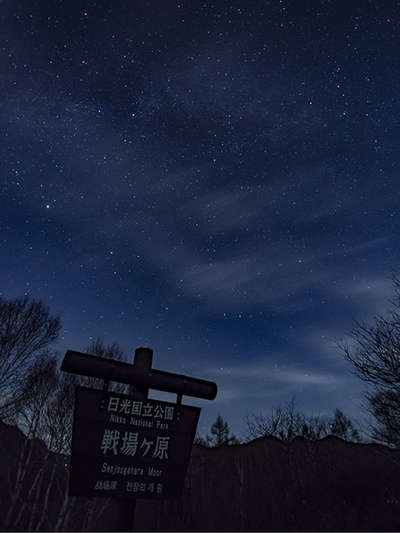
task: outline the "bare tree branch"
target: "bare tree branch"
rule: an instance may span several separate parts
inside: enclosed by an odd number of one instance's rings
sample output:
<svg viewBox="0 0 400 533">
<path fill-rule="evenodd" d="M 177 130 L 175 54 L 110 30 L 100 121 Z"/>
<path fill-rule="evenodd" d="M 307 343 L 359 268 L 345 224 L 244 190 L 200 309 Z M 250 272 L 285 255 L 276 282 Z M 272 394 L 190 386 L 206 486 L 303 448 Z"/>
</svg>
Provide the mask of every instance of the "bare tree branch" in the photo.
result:
<svg viewBox="0 0 400 533">
<path fill-rule="evenodd" d="M 32 366 L 36 357 L 42 353 L 47 347 L 57 339 L 61 325 L 60 318 L 51 316 L 47 307 L 41 301 L 32 301 L 27 297 L 8 301 L 0 296 L 0 415 L 3 419 L 12 413 L 12 408 L 23 400 L 23 391 L 26 374 Z"/>
<path fill-rule="evenodd" d="M 352 346 L 347 343 L 337 344 L 345 359 L 353 365 L 356 375 L 363 381 L 375 387 L 376 393 L 366 395 L 367 409 L 376 419 L 376 424 L 371 426 L 371 439 L 400 448 L 400 420 L 399 416 L 400 408 L 400 279 L 396 274 L 392 274 L 392 280 L 394 288 L 394 297 L 389 300 L 391 308 L 386 316 L 375 317 L 373 325 L 368 325 L 357 322 L 351 331 Z"/>
</svg>

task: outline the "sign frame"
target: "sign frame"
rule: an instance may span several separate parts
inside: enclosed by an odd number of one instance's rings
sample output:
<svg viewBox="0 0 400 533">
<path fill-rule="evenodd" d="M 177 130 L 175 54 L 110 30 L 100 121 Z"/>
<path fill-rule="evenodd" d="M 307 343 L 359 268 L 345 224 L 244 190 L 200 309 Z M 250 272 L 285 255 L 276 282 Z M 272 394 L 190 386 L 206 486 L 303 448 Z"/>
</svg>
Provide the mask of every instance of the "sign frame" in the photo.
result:
<svg viewBox="0 0 400 533">
<path fill-rule="evenodd" d="M 200 414 L 201 408 L 148 398 L 144 399 L 138 395 L 128 395 L 115 392 L 77 386 L 75 393 L 75 404 L 73 425 L 69 492 L 71 496 L 159 499 L 172 499 L 181 495 Z M 174 447 L 180 450 L 172 452 L 180 457 L 178 461 L 163 457 L 160 451 L 161 459 L 147 456 L 145 460 L 138 458 L 133 459 L 132 455 L 124 456 L 119 453 L 122 449 L 118 445 L 134 436 L 139 440 L 134 455 L 139 454 L 140 439 L 148 444 L 154 442 Z M 147 420 L 144 415 L 132 414 L 133 406 L 139 406 L 158 407 L 159 416 L 167 406 L 174 417 L 172 422 L 161 420 L 161 416 Z M 114 437 L 114 445 L 102 452 L 100 438 Z M 152 487 L 153 480 L 149 474 L 150 470 L 162 473 L 154 480 L 158 483 Z M 85 451 L 88 446 L 98 447 L 96 451 Z M 121 415 L 118 410 L 125 405 L 125 412 Z M 95 405 L 99 406 L 97 413 L 92 413 Z M 164 448 L 164 456 L 169 451 Z M 102 468 L 109 471 L 102 472 Z M 134 449 L 131 445 L 130 452 Z"/>
<path fill-rule="evenodd" d="M 96 377 L 103 380 L 103 394 L 107 394 L 110 381 L 130 384 L 130 393 L 127 397 L 143 400 L 149 400 L 148 395 L 149 388 L 171 392 L 177 394 L 177 403 L 172 405 L 184 408 L 199 409 L 191 440 L 191 444 L 181 484 L 178 492 L 182 492 L 191 451 L 201 409 L 190 406 L 182 405 L 182 395 L 211 400 L 215 399 L 218 389 L 216 383 L 178 374 L 152 369 L 153 349 L 146 347 L 138 347 L 135 351 L 133 364 L 123 362 L 90 354 L 67 350 L 61 365 L 61 371 L 84 376 Z M 131 498 L 125 496 L 117 498 L 118 506 L 118 523 L 114 528 L 121 531 L 135 530 L 135 521 L 134 517 L 137 495 Z M 75 410 L 74 408 L 73 443 L 76 442 Z M 74 471 L 71 464 L 69 475 L 69 491 L 71 491 L 71 477 Z"/>
</svg>

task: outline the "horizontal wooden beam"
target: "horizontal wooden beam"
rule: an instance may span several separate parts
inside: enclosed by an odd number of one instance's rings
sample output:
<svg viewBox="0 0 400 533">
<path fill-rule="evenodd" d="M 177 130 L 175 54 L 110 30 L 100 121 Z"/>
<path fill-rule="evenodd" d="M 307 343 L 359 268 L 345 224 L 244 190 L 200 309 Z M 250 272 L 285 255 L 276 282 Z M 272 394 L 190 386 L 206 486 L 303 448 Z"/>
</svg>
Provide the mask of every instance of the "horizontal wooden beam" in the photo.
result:
<svg viewBox="0 0 400 533">
<path fill-rule="evenodd" d="M 218 389 L 216 383 L 187 376 L 163 371 L 150 368 L 149 370 L 127 363 L 84 353 L 68 350 L 61 365 L 61 370 L 66 372 L 129 384 L 141 388 L 147 388 L 184 395 L 211 400 L 215 399 Z"/>
</svg>

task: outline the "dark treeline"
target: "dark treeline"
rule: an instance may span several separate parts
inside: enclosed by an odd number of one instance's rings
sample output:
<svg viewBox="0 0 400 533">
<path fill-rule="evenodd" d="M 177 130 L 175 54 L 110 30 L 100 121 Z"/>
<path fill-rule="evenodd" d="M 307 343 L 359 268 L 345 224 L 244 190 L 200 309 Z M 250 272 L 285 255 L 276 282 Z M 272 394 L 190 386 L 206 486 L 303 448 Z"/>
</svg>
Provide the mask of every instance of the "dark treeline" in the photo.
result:
<svg viewBox="0 0 400 533">
<path fill-rule="evenodd" d="M 2 476 L 0 527 L 1 531 L 90 530 L 93 518 L 102 515 L 111 501 L 103 498 L 91 498 L 83 502 L 68 495 L 68 470 L 71 441 L 75 385 L 101 388 L 101 380 L 68 375 L 60 372 L 58 355 L 54 349 L 61 327 L 61 317 L 54 316 L 42 302 L 32 300 L 27 297 L 10 300 L 0 297 L 0 419 L 4 427 L 14 426 L 24 433 L 21 441 Z M 308 416 L 296 410 L 294 398 L 283 407 L 277 407 L 269 415 L 259 414 L 246 416 L 247 434 L 242 440 L 231 433 L 228 423 L 219 414 L 206 437 L 196 435 L 195 444 L 208 448 L 237 445 L 265 436 L 273 436 L 287 443 L 299 436 L 312 441 L 331 435 L 353 442 L 376 442 L 395 448 L 400 448 L 400 355 L 400 281 L 393 276 L 395 295 L 391 303 L 392 308 L 386 317 L 378 317 L 373 325 L 356 324 L 351 333 L 353 342 L 351 348 L 344 343 L 338 345 L 344 356 L 354 367 L 358 377 L 375 387 L 375 392 L 367 394 L 365 409 L 376 419 L 367 432 L 358 427 L 340 410 L 336 409 L 330 419 L 324 420 L 317 416 Z M 117 343 L 107 345 L 98 338 L 82 350 L 108 358 L 125 360 L 125 355 Z M 112 390 L 127 392 L 125 385 L 113 383 Z M 36 459 L 39 441 L 42 445 L 40 460 Z M 4 463 L 6 457 L 0 457 L 0 464 Z"/>
<path fill-rule="evenodd" d="M 229 424 L 219 415 L 211 427 L 211 435 L 207 434 L 204 438 L 197 433 L 195 443 L 206 447 L 218 447 L 226 445 L 235 445 L 245 443 L 260 437 L 275 437 L 285 442 L 290 442 L 296 437 L 302 437 L 309 440 L 317 440 L 331 435 L 341 438 L 346 441 L 360 443 L 364 441 L 354 424 L 340 409 L 335 409 L 334 414 L 331 419 L 325 420 L 318 416 L 310 415 L 308 416 L 296 410 L 294 397 L 285 406 L 273 409 L 271 415 L 267 416 L 263 414 L 254 414 L 246 417 L 247 435 L 241 439 L 230 433 Z"/>
<path fill-rule="evenodd" d="M 68 496 L 68 471 L 71 442 L 75 386 L 79 385 L 100 388 L 103 382 L 95 378 L 81 377 L 62 373 L 59 369 L 57 353 L 52 349 L 61 329 L 60 317 L 53 316 L 43 303 L 25 298 L 11 300 L 0 298 L 0 420 L 4 423 L 15 426 L 21 430 L 26 437 L 16 449 L 17 456 L 12 471 L 2 479 L 0 523 L 0 530 L 5 531 L 27 530 L 32 531 L 51 530 L 58 531 L 72 529 L 78 507 L 82 507 L 82 502 Z M 125 356 L 117 343 L 107 345 L 99 338 L 85 348 L 87 352 L 109 358 L 122 360 Z M 90 530 L 91 518 L 105 510 L 110 501 L 98 498 L 85 501 L 85 510 L 78 515 L 86 517 L 84 522 L 78 528 Z M 126 392 L 124 385 L 113 383 L 111 389 L 120 392 Z M 38 440 L 44 444 L 43 448 L 38 447 Z M 0 465 L 4 462 L 5 457 L 0 457 Z M 36 454 L 41 449 L 40 460 Z M 54 514 L 55 501 L 58 508 Z"/>
</svg>

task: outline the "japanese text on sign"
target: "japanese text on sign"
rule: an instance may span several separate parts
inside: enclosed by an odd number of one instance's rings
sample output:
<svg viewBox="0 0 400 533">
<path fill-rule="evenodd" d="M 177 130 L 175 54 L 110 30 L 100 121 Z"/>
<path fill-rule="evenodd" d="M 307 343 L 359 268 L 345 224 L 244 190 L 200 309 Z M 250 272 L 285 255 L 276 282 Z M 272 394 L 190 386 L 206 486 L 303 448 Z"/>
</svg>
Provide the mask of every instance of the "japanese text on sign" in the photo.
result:
<svg viewBox="0 0 400 533">
<path fill-rule="evenodd" d="M 133 400 L 126 398 L 121 399 L 120 397 L 110 396 L 108 404 L 107 411 L 112 412 L 129 415 L 148 416 L 148 417 L 159 418 L 171 421 L 173 420 L 174 410 L 174 406 L 165 406 L 163 407 L 157 403 L 155 406 L 149 403 L 145 403 L 141 401 Z"/>
<path fill-rule="evenodd" d="M 103 433 L 101 445 L 100 447 L 104 455 L 108 452 L 118 455 L 119 453 L 130 456 L 135 456 L 138 450 L 141 451 L 143 447 L 145 449 L 141 455 L 142 457 L 146 456 L 154 443 L 154 440 L 148 440 L 144 438 L 139 447 L 138 432 L 125 431 L 121 440 L 121 432 L 115 429 L 111 429 L 105 428 Z M 170 436 L 156 436 L 156 442 L 152 456 L 153 458 L 168 459 L 168 447 Z"/>
<path fill-rule="evenodd" d="M 114 497 L 124 497 L 156 499 L 174 497 L 181 492 L 200 409 L 195 407 L 178 405 L 163 401 L 124 395 L 117 393 L 77 387 L 75 404 L 70 479 L 70 494 L 75 495 Z"/>
<path fill-rule="evenodd" d="M 150 483 L 131 481 L 127 481 L 125 487 L 126 492 L 147 492 L 151 493 L 162 494 L 163 488 L 163 484 L 161 483 L 150 482 Z M 94 485 L 94 490 L 107 491 L 113 491 L 117 490 L 118 486 L 118 481 L 97 480 Z"/>
</svg>

